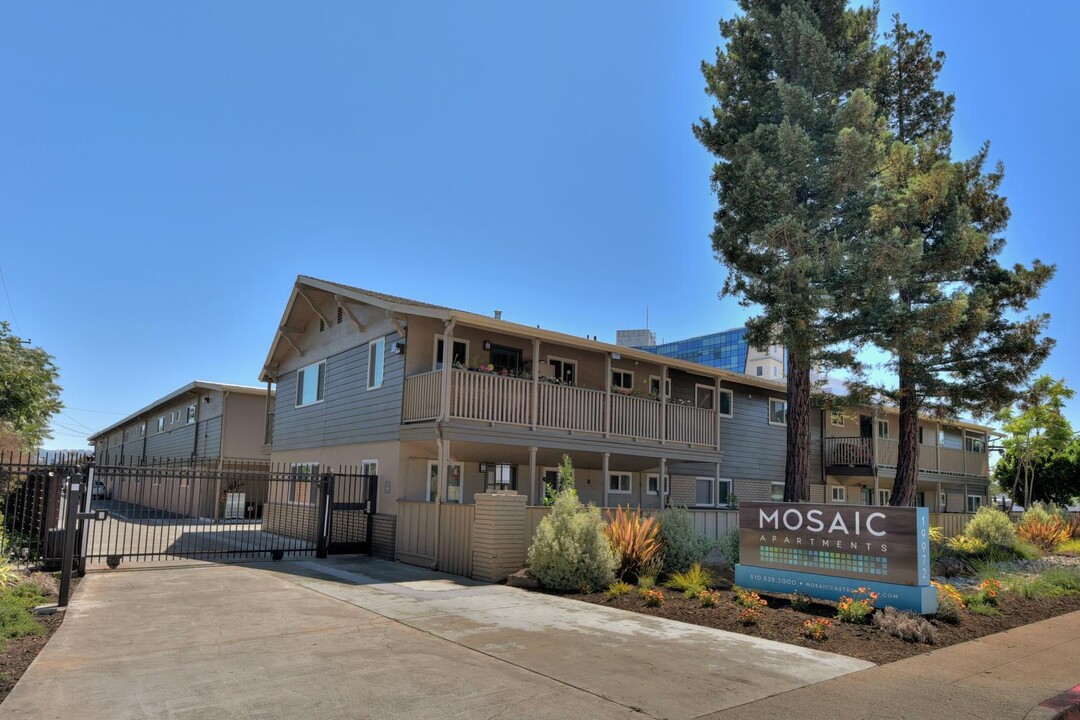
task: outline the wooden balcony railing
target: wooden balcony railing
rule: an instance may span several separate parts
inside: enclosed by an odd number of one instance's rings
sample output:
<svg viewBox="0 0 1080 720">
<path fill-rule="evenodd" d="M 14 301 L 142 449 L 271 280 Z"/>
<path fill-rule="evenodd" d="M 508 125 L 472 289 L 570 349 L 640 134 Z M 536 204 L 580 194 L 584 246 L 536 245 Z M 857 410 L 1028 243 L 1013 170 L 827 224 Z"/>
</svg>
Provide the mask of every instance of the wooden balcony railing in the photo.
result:
<svg viewBox="0 0 1080 720">
<path fill-rule="evenodd" d="M 824 438 L 825 465 L 871 468 L 875 465 L 896 466 L 898 459 L 898 440 L 878 438 L 877 443 L 877 458 L 874 457 L 874 443 L 873 438 L 853 437 Z M 958 449 L 921 445 L 919 453 L 919 469 L 925 471 L 983 477 L 988 477 L 988 456 L 984 453 L 968 452 Z"/>
<path fill-rule="evenodd" d="M 871 467 L 873 463 L 873 452 L 872 439 L 864 437 L 831 437 L 825 439 L 824 449 L 826 465 L 838 466 L 860 466 Z"/>
<path fill-rule="evenodd" d="M 536 426 L 542 428 L 611 435 L 658 441 L 662 440 L 697 445 L 716 446 L 716 415 L 714 410 L 680 405 L 666 404 L 650 399 L 544 382 L 535 383 L 536 403 L 533 407 L 533 381 L 457 369 L 451 369 L 450 418 L 514 425 Z M 435 420 L 440 415 L 443 371 L 435 371 L 406 377 L 401 420 L 405 423 Z M 661 415 L 665 406 L 667 411 L 662 423 Z M 610 411 L 610 427 L 606 417 Z"/>
</svg>

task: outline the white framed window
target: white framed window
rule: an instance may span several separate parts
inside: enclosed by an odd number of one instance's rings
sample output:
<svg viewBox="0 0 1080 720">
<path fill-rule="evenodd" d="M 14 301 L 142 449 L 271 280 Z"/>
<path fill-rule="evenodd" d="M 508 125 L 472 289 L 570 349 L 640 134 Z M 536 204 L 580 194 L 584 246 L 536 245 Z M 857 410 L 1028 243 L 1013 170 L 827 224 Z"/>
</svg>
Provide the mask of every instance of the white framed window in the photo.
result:
<svg viewBox="0 0 1080 720">
<path fill-rule="evenodd" d="M 715 409 L 715 387 L 711 385 L 695 384 L 695 403 L 696 407 L 706 409 Z"/>
<path fill-rule="evenodd" d="M 921 445 L 925 444 L 924 441 L 924 429 L 921 424 L 918 428 L 918 443 Z"/>
<path fill-rule="evenodd" d="M 446 481 L 446 496 L 443 502 L 450 503 L 461 503 L 463 499 L 463 485 L 464 479 L 463 464 L 459 462 L 447 463 L 446 470 L 447 474 Z M 427 488 L 426 496 L 429 502 L 434 502 L 438 492 L 438 461 L 428 461 Z"/>
<path fill-rule="evenodd" d="M 186 412 L 186 424 L 191 424 L 195 423 L 196 419 L 196 405 L 192 404 L 187 407 Z"/>
<path fill-rule="evenodd" d="M 661 376 L 654 375 L 650 375 L 650 394 L 659 399 L 660 395 Z M 664 396 L 670 400 L 671 395 L 671 378 L 666 378 L 664 382 Z"/>
<path fill-rule="evenodd" d="M 698 477 L 695 480 L 696 489 L 695 506 L 702 507 L 716 507 L 725 506 L 730 502 L 732 481 L 728 478 Z"/>
<path fill-rule="evenodd" d="M 320 463 L 303 462 L 290 464 L 291 478 L 289 485 L 288 503 L 309 505 L 315 503 L 315 481 L 319 474 Z"/>
<path fill-rule="evenodd" d="M 146 434 L 147 426 L 146 422 L 143 422 L 139 427 L 138 438 L 140 439 L 145 438 Z"/>
<path fill-rule="evenodd" d="M 157 432 L 163 432 L 165 425 L 165 416 L 160 416 L 157 421 Z"/>
<path fill-rule="evenodd" d="M 322 402 L 324 398 L 325 376 L 325 360 L 302 368 L 297 373 L 296 407 Z"/>
<path fill-rule="evenodd" d="M 517 477 L 516 466 L 508 463 L 486 463 L 484 466 L 485 484 L 485 491 L 516 490 L 516 483 Z"/>
<path fill-rule="evenodd" d="M 967 497 L 967 513 L 976 513 L 982 504 L 983 498 L 979 495 L 969 495 Z"/>
<path fill-rule="evenodd" d="M 888 505 L 891 499 L 891 489 L 878 489 L 878 505 L 883 506 Z"/>
<path fill-rule="evenodd" d="M 846 503 L 847 500 L 846 495 L 846 487 L 842 486 L 834 485 L 831 488 L 831 502 Z"/>
<path fill-rule="evenodd" d="M 719 392 L 719 406 L 718 411 L 720 416 L 728 418 L 733 418 L 733 390 L 721 389 Z"/>
<path fill-rule="evenodd" d="M 385 359 L 385 336 L 371 341 L 368 348 L 368 371 L 367 390 L 376 389 L 382 386 L 384 377 Z"/>
<path fill-rule="evenodd" d="M 375 458 L 370 460 L 361 460 L 361 474 L 369 476 L 378 476 L 378 465 L 379 461 Z"/>
<path fill-rule="evenodd" d="M 967 435 L 965 439 L 966 449 L 967 452 L 976 453 L 985 453 L 985 437 L 981 435 Z"/>
<path fill-rule="evenodd" d="M 572 360 L 552 356 L 548 356 L 548 363 L 554 368 L 554 378 L 563 384 L 572 386 L 576 384 L 576 376 L 577 362 Z"/>
<path fill-rule="evenodd" d="M 468 361 L 469 341 L 463 339 L 453 338 L 452 345 L 451 362 L 452 366 L 465 366 Z M 440 370 L 443 366 L 442 362 L 444 349 L 445 336 L 440 335 L 436 335 L 434 341 L 434 348 L 432 370 Z"/>
<path fill-rule="evenodd" d="M 786 425 L 787 409 L 787 401 L 778 399 L 770 398 L 768 408 L 768 423 L 774 425 Z"/>
<path fill-rule="evenodd" d="M 889 424 L 888 420 L 880 420 L 880 418 L 877 422 L 878 434 L 878 439 L 889 439 L 890 435 L 889 428 Z"/>
<path fill-rule="evenodd" d="M 634 385 L 634 372 L 614 369 L 612 371 L 612 389 L 632 390 Z"/>
<path fill-rule="evenodd" d="M 660 477 L 658 473 L 651 473 L 646 475 L 647 491 L 646 489 L 647 495 L 656 496 L 658 493 L 657 488 L 659 483 Z M 664 496 L 670 495 L 669 476 L 665 475 L 663 483 L 663 490 Z"/>
<path fill-rule="evenodd" d="M 608 493 L 627 494 L 631 493 L 632 487 L 632 476 L 630 473 L 616 472 L 610 472 L 608 480 Z"/>
<path fill-rule="evenodd" d="M 939 507 L 940 511 L 944 512 L 947 507 L 947 493 L 943 491 L 939 496 Z"/>
<path fill-rule="evenodd" d="M 785 484 L 781 482 L 772 482 L 770 485 L 770 500 L 774 502 L 782 502 L 784 497 L 784 492 Z"/>
<path fill-rule="evenodd" d="M 844 417 L 843 411 L 832 411 L 830 414 L 830 425 L 836 427 L 844 427 L 845 422 Z"/>
</svg>

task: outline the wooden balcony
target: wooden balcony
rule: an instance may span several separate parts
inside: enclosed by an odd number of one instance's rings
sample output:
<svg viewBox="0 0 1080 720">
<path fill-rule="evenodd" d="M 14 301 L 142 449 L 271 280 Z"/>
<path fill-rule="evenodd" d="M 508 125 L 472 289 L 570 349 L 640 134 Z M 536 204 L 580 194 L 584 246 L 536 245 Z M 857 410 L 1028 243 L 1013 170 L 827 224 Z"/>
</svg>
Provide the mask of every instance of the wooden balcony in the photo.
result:
<svg viewBox="0 0 1080 720">
<path fill-rule="evenodd" d="M 872 475 L 875 466 L 896 467 L 898 455 L 898 440 L 877 439 L 877 458 L 874 457 L 874 439 L 866 437 L 831 437 L 824 440 L 824 451 L 825 463 L 831 474 L 844 475 Z M 953 475 L 988 477 L 988 456 L 984 453 L 969 452 L 959 449 L 922 445 L 919 454 L 920 471 Z"/>
<path fill-rule="evenodd" d="M 710 447 L 716 447 L 717 418 L 714 410 L 603 391 L 515 378 L 457 369 L 450 370 L 450 418 L 541 428 Z M 440 416 L 443 371 L 434 371 L 405 378 L 402 423 L 432 421 Z"/>
</svg>

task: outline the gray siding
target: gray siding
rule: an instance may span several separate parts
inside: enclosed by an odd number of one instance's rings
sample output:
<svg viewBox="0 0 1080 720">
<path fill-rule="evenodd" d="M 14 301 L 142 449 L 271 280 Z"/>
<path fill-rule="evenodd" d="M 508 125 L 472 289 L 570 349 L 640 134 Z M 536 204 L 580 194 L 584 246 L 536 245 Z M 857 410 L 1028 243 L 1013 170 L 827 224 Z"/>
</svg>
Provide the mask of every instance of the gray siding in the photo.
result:
<svg viewBox="0 0 1080 720">
<path fill-rule="evenodd" d="M 783 399 L 783 393 L 772 395 L 766 389 L 734 385 L 726 381 L 723 388 L 733 390 L 733 418 L 721 418 L 721 448 L 723 452 L 721 476 L 726 478 L 783 481 L 786 455 L 786 427 L 768 424 L 767 414 L 769 397 Z"/>
<path fill-rule="evenodd" d="M 295 406 L 297 372 L 283 374 L 278 380 L 275 402 L 275 421 L 273 447 L 275 451 L 396 440 L 400 430 L 404 372 L 404 354 L 391 355 L 388 348 L 400 337 L 396 332 L 387 335 L 384 380 L 381 389 L 367 390 L 368 343 L 364 343 L 326 359 L 324 402 L 299 408 Z"/>
<path fill-rule="evenodd" d="M 199 433 L 197 449 L 197 455 L 200 457 L 219 457 L 221 449 L 221 436 L 222 418 L 220 415 L 198 423 L 198 429 Z"/>
<path fill-rule="evenodd" d="M 160 433 L 153 433 L 147 439 L 147 459 L 182 458 L 187 458 L 191 456 L 193 444 L 195 425 L 186 425 L 173 430 Z"/>
</svg>

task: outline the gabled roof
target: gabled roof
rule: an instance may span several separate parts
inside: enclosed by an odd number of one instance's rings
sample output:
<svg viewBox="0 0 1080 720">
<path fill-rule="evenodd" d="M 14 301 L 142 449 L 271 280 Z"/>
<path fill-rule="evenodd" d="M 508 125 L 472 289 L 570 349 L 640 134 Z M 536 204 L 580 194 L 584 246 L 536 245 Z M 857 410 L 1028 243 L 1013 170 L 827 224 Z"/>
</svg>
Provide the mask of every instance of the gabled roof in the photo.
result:
<svg viewBox="0 0 1080 720">
<path fill-rule="evenodd" d="M 156 400 L 121 420 L 89 436 L 88 440 L 92 442 L 96 439 L 108 434 L 144 416 L 154 414 L 154 411 L 171 404 L 183 395 L 203 390 L 214 390 L 239 394 L 258 395 L 265 395 L 266 387 L 238 385 L 196 380 Z"/>
</svg>

